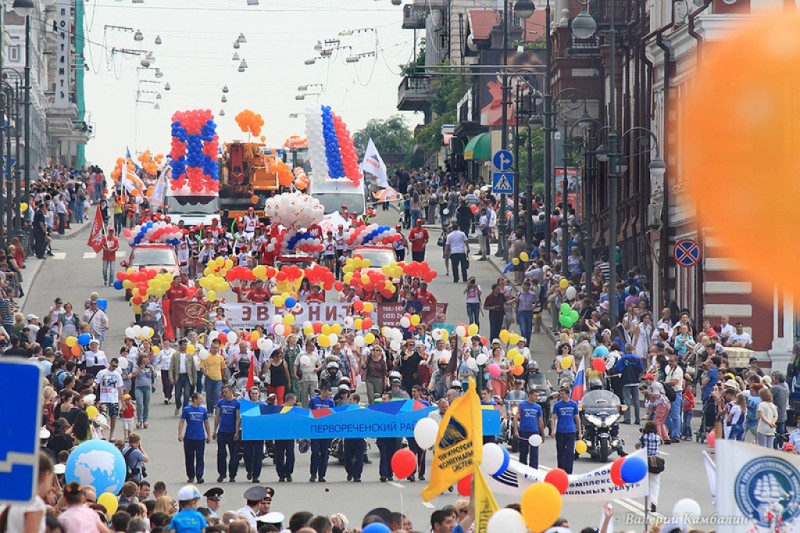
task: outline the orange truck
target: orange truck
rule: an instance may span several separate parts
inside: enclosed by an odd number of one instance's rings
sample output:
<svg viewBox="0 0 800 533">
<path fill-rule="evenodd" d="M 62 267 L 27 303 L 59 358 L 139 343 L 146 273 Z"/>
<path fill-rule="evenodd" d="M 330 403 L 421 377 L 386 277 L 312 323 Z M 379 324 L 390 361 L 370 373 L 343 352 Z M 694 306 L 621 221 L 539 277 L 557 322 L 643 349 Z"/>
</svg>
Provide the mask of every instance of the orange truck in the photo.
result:
<svg viewBox="0 0 800 533">
<path fill-rule="evenodd" d="M 221 182 L 219 194 L 220 210 L 223 221 L 227 222 L 244 215 L 249 207 L 254 207 L 260 219 L 264 219 L 264 204 L 266 199 L 280 192 L 277 172 L 271 171 L 271 159 L 278 157 L 262 143 L 232 142 L 224 144 L 220 167 Z"/>
</svg>

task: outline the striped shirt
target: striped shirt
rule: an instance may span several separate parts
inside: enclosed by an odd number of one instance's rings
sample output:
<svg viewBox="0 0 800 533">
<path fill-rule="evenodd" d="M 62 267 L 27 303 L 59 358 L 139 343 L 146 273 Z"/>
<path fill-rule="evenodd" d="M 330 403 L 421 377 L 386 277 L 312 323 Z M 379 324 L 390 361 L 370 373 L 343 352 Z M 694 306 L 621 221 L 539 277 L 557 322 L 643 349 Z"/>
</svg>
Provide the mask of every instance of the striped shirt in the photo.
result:
<svg viewBox="0 0 800 533">
<path fill-rule="evenodd" d="M 648 457 L 655 456 L 659 456 L 659 446 L 661 442 L 661 438 L 657 434 L 653 433 L 645 433 L 640 437 L 639 442 L 642 448 L 646 449 Z"/>
</svg>

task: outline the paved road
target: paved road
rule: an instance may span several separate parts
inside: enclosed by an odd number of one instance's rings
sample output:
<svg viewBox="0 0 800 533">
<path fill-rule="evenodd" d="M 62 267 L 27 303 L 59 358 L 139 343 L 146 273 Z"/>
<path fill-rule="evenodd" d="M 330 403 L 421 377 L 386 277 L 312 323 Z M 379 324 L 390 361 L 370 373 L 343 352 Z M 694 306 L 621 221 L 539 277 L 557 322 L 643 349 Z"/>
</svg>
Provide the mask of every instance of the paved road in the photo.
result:
<svg viewBox="0 0 800 533">
<path fill-rule="evenodd" d="M 347 484 L 343 467 L 332 462 L 325 486 L 307 483 L 309 455 L 298 455 L 293 484 L 278 484 L 274 467 L 267 462 L 261 481 L 277 489 L 272 508 L 288 515 L 299 510 L 310 510 L 321 513 L 343 512 L 354 521 L 359 521 L 367 510 L 381 505 L 402 511 L 410 517 L 417 530 L 426 530 L 431 511 L 455 500 L 457 496 L 446 493 L 429 504 L 421 501 L 421 483 L 383 484 L 378 482 L 377 451 L 373 443 L 371 453 L 374 463 L 366 466 L 363 484 Z M 111 333 L 104 347 L 109 355 L 116 354 L 123 338 L 123 329 L 130 324 L 132 313 L 120 292 L 101 286 L 101 262 L 86 245 L 84 235 L 73 239 L 53 242 L 55 257 L 46 260 L 27 299 L 25 310 L 43 316 L 57 295 L 74 303 L 78 309 L 93 290 L 110 302 Z M 182 449 L 177 440 L 177 417 L 173 416 L 173 405 L 163 405 L 160 387 L 152 401 L 150 428 L 141 431 L 144 447 L 150 456 L 148 481 L 164 480 L 173 495 L 185 481 Z M 690 496 L 698 500 L 705 511 L 712 511 L 699 445 L 683 443 L 665 448 L 667 469 L 663 476 L 660 509 L 669 510 L 678 498 Z M 467 322 L 462 285 L 455 285 L 450 277 L 445 277 L 440 248 L 434 245 L 439 234 L 432 230 L 431 249 L 426 259 L 440 274 L 430 287 L 438 299 L 450 302 L 448 322 Z M 599 504 L 570 504 L 563 513 L 578 528 L 597 525 L 601 508 Z M 223 509 L 235 509 L 242 505 L 242 494 L 249 485 L 242 474 L 236 484 L 224 483 Z M 550 368 L 553 347 L 546 335 L 540 334 L 533 338 L 532 353 L 544 368 Z M 470 271 L 486 291 L 498 274 L 491 263 L 472 261 Z M 623 520 L 643 517 L 642 501 L 622 501 L 617 505 Z M 206 449 L 206 483 L 201 490 L 214 486 L 216 445 L 212 442 Z M 541 449 L 541 465 L 555 465 L 555 445 L 548 439 Z M 623 426 L 622 435 L 631 447 L 638 433 L 634 426 Z M 378 223 L 394 224 L 397 219 L 395 210 L 386 214 L 378 211 Z M 586 472 L 599 466 L 584 458 L 576 464 L 575 472 Z M 500 505 L 510 503 L 514 498 L 498 495 Z"/>
</svg>

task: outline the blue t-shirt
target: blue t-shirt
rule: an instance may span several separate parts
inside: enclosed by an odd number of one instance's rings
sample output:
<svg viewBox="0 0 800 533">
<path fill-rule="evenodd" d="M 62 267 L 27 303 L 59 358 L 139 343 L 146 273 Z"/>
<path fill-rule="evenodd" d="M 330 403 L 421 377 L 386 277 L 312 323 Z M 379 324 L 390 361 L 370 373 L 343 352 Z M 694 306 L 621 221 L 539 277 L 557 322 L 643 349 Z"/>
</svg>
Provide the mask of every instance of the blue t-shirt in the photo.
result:
<svg viewBox="0 0 800 533">
<path fill-rule="evenodd" d="M 201 513 L 194 509 L 184 509 L 175 514 L 172 518 L 169 525 L 169 530 L 179 533 L 201 533 L 208 525 Z"/>
<path fill-rule="evenodd" d="M 208 419 L 208 414 L 206 408 L 202 406 L 196 407 L 189 405 L 183 409 L 181 417 L 182 419 L 186 420 L 186 429 L 184 439 L 195 440 L 206 440 L 204 421 Z"/>
<path fill-rule="evenodd" d="M 519 431 L 529 433 L 539 433 L 539 426 L 538 422 L 539 418 L 543 416 L 543 412 L 541 406 L 537 403 L 532 403 L 526 400 L 518 404 L 519 422 Z"/>
<path fill-rule="evenodd" d="M 708 379 L 707 384 L 703 387 L 702 392 L 701 398 L 704 402 L 709 397 L 713 389 L 716 385 L 719 380 L 718 375 L 719 368 L 715 368 L 708 370 L 705 375 Z"/>
<path fill-rule="evenodd" d="M 321 399 L 318 395 L 309 400 L 308 409 L 313 410 L 324 408 L 335 408 L 335 403 L 333 399 L 329 398 L 325 400 Z"/>
<path fill-rule="evenodd" d="M 218 432 L 223 433 L 234 433 L 236 430 L 236 418 L 237 412 L 240 408 L 240 403 L 238 399 L 227 400 L 223 398 L 217 401 L 217 408 L 220 412 L 220 421 L 218 429 Z"/>
<path fill-rule="evenodd" d="M 578 404 L 574 401 L 567 401 L 559 400 L 553 405 L 552 412 L 557 416 L 556 429 L 556 433 L 574 433 L 577 431 L 575 421 L 575 417 L 578 413 Z"/>
</svg>

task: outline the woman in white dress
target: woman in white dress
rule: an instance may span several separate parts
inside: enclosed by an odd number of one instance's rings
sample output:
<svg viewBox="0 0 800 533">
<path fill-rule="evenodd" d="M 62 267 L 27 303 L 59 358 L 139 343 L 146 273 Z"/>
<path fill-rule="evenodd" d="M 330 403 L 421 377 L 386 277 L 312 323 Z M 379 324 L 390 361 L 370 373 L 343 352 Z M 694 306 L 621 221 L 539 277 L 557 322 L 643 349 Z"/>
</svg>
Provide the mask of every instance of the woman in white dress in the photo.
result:
<svg viewBox="0 0 800 533">
<path fill-rule="evenodd" d="M 635 348 L 635 352 L 639 357 L 643 358 L 647 357 L 649 351 L 651 338 L 653 331 L 653 327 L 650 314 L 646 313 L 634 330 L 633 336 L 632 340 Z"/>
</svg>

